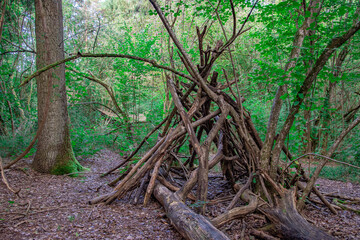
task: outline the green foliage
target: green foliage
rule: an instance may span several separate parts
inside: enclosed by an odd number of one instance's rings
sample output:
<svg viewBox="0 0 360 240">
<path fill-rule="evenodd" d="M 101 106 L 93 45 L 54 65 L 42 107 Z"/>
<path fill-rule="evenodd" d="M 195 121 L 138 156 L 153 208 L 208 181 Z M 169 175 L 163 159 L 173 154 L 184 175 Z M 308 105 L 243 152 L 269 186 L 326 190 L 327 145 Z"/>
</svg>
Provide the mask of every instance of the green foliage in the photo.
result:
<svg viewBox="0 0 360 240">
<path fill-rule="evenodd" d="M 29 144 L 31 141 L 33 136 L 32 135 L 22 136 L 24 135 L 20 135 L 15 137 L 9 136 L 0 136 L 0 150 L 2 157 L 9 157 L 18 155 L 22 153 Z M 26 157 L 30 156 L 35 153 L 35 149 L 32 149 L 27 155 Z"/>
<path fill-rule="evenodd" d="M 203 205 L 209 203 L 206 201 L 201 201 L 199 200 L 195 202 L 194 203 L 189 205 L 189 207 L 195 208 L 199 208 L 203 206 Z"/>
<path fill-rule="evenodd" d="M 72 222 L 75 220 L 75 216 L 71 215 L 69 215 L 68 218 L 69 221 Z"/>
<path fill-rule="evenodd" d="M 338 180 L 346 182 L 350 181 L 356 183 L 360 183 L 360 170 L 353 168 L 345 166 L 325 166 L 322 171 L 320 175 L 320 177 L 325 178 L 332 180 Z"/>
<path fill-rule="evenodd" d="M 360 49 L 360 34 L 354 36 L 349 44 L 338 49 L 318 77 L 310 92 L 305 96 L 298 93 L 307 73 L 331 39 L 340 35 L 353 24 L 358 3 L 340 0 L 322 0 L 322 10 L 308 29 L 314 34 L 306 37 L 294 67 L 285 72 L 285 68 L 292 50 L 295 33 L 309 15 L 308 11 L 304 12 L 301 1 L 286 0 L 282 1 L 260 1 L 249 20 L 252 28 L 235 41 L 230 48 L 235 67 L 235 75 L 227 50 L 213 68 L 220 73 L 225 69 L 230 79 L 237 78 L 240 95 L 246 99 L 244 106 L 250 111 L 252 120 L 264 141 L 273 100 L 278 87 L 286 85 L 287 92 L 281 98 L 284 103 L 280 116 L 277 132 L 281 129 L 291 107 L 298 102 L 294 99 L 297 95 L 304 100 L 286 141 L 286 147 L 295 155 L 301 155 L 311 142 L 313 152 L 320 152 L 329 148 L 340 133 L 359 113 L 355 112 L 348 122 L 343 116 L 358 104 Z M 167 96 L 164 72 L 138 61 L 123 59 L 78 59 L 65 65 L 89 76 L 93 75 L 112 88 L 117 102 L 129 121 L 121 115 L 104 87 L 85 78 L 81 74 L 66 71 L 68 108 L 71 121 L 71 137 L 75 156 L 89 156 L 104 148 L 110 148 L 122 154 L 131 152 L 148 132 L 161 121 L 171 108 L 170 100 Z M 173 44 L 150 5 L 146 2 L 131 0 L 82 1 L 64 0 L 64 42 L 66 55 L 82 52 L 129 54 L 154 60 L 169 67 L 171 54 L 176 69 L 188 74 L 181 61 Z M 19 154 L 32 139 L 37 129 L 36 86 L 35 81 L 22 89 L 16 88 L 24 77 L 34 71 L 34 22 L 33 5 L 31 1 L 15 1 L 6 9 L 4 29 L 0 46 L 1 55 L 0 78 L 0 150 L 2 156 L 14 156 Z M 226 41 L 214 10 L 218 4 L 217 0 L 198 0 L 194 1 L 159 1 L 163 11 L 170 22 L 175 21 L 173 28 L 179 39 L 195 64 L 199 63 L 195 26 L 208 26 L 208 32 L 204 40 L 204 45 L 214 46 L 218 40 Z M 359 131 L 355 131 L 347 139 L 336 156 L 359 165 Z M 230 1 L 221 1 L 219 8 L 220 19 L 228 38 L 232 35 L 233 20 Z M 237 18 L 238 29 L 244 21 L 254 1 L 234 1 Z M 323 174 L 334 177 L 342 175 L 355 176 L 356 171 L 345 168 L 334 169 L 324 169 Z M 336 58 L 345 46 L 349 51 L 343 67 L 335 68 Z M 155 133 L 147 142 L 141 151 L 146 151 L 158 139 Z M 328 94 L 330 84 L 335 84 L 331 100 Z M 225 84 L 225 78 L 220 74 L 219 84 Z M 107 107 L 115 111 L 120 116 L 114 116 Z M 306 111 L 310 111 L 309 120 L 304 117 Z M 185 148 L 180 148 L 180 153 L 187 154 Z M 146 116 L 146 121 L 140 121 L 140 116 Z M 180 77 L 179 82 L 190 83 Z M 35 147 L 28 155 L 35 153 Z M 306 136 L 310 130 L 310 139 Z M 223 90 L 230 94 L 229 89 Z"/>
</svg>

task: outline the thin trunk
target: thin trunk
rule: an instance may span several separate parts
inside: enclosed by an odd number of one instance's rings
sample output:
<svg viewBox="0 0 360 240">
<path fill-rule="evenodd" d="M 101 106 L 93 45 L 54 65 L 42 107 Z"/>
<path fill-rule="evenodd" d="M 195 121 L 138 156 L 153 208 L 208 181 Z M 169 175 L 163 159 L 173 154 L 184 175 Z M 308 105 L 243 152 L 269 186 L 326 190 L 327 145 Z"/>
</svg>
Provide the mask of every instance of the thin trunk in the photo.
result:
<svg viewBox="0 0 360 240">
<path fill-rule="evenodd" d="M 316 169 L 302 194 L 302 196 L 298 203 L 298 209 L 302 209 L 304 206 L 304 202 L 307 197 L 312 189 L 317 179 L 318 178 L 323 167 L 327 164 L 328 160 L 325 159 Z M 346 135 L 355 127 L 360 123 L 360 116 L 356 119 L 345 129 L 342 132 L 336 140 L 329 150 L 326 155 L 327 157 L 331 157 Z"/>
<path fill-rule="evenodd" d="M 278 139 L 274 148 L 272 152 L 272 169 L 276 169 L 279 160 L 280 154 L 286 138 L 295 119 L 295 117 L 299 110 L 306 96 L 317 76 L 322 69 L 325 65 L 330 57 L 336 49 L 340 47 L 350 39 L 360 28 L 360 20 L 350 28 L 346 33 L 339 37 L 332 39 L 315 63 L 308 75 L 306 76 L 305 80 L 295 98 L 293 106 L 291 107 L 289 115 L 287 117 Z"/>
<path fill-rule="evenodd" d="M 287 85 L 283 85 L 279 86 L 274 99 L 268 124 L 267 128 L 267 132 L 263 147 L 260 154 L 260 163 L 262 169 L 268 169 L 269 167 L 271 153 L 275 138 L 276 134 L 276 130 L 283 102 L 280 96 L 284 95 Z M 295 36 L 293 43 L 293 48 L 291 52 L 289 57 L 289 61 L 284 68 L 285 72 L 290 72 L 283 78 L 289 78 L 292 71 L 296 63 L 296 59 L 299 57 L 302 45 L 307 34 L 307 29 L 312 21 L 313 21 L 320 7 L 319 4 L 321 0 L 318 0 L 311 2 L 309 8 L 310 12 L 310 16 L 305 19 L 303 24 L 298 30 Z M 274 170 L 272 167 L 272 173 Z"/>
</svg>

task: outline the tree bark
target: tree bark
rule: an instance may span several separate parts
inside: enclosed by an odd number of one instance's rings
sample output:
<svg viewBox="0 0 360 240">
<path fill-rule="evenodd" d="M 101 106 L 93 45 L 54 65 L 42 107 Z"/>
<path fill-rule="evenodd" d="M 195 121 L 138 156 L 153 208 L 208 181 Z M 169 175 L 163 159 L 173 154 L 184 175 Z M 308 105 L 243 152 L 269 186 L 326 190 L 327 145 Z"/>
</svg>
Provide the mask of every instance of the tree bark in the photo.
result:
<svg viewBox="0 0 360 240">
<path fill-rule="evenodd" d="M 75 158 L 70 140 L 69 127 L 69 120 L 67 108 L 66 90 L 65 83 L 65 66 L 62 64 L 54 68 L 37 76 L 38 106 L 38 122 L 41 123 L 46 115 L 46 121 L 43 129 L 38 138 L 38 144 L 36 154 L 32 164 L 33 168 L 40 172 L 55 174 L 64 174 L 72 172 L 81 171 L 82 167 Z M 37 53 L 36 64 L 38 69 L 57 61 L 64 59 L 63 28 L 62 1 L 50 0 L 45 1 L 41 0 L 35 0 L 35 7 L 36 16 L 35 20 L 36 40 Z M 50 104 L 47 103 L 50 96 Z"/>
<path fill-rule="evenodd" d="M 284 190 L 284 192 L 277 202 L 275 208 L 262 209 L 265 214 L 273 223 L 275 232 L 279 234 L 282 239 L 313 240 L 330 240 L 335 238 L 329 235 L 323 231 L 312 225 L 303 218 L 298 212 L 296 208 L 295 190 Z"/>
</svg>

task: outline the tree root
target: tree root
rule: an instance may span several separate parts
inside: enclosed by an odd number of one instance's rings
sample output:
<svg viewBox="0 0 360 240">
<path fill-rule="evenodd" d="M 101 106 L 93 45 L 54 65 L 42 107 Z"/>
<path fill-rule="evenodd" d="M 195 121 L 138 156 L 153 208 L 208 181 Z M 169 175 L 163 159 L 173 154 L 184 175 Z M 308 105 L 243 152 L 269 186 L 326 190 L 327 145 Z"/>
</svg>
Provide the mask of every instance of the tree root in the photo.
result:
<svg viewBox="0 0 360 240">
<path fill-rule="evenodd" d="M 273 223 L 274 229 L 273 229 L 281 238 L 288 239 L 297 239 L 301 240 L 308 239 L 316 240 L 329 239 L 336 239 L 323 231 L 312 225 L 305 220 L 298 212 L 296 208 L 296 203 L 295 190 L 289 190 L 283 189 L 283 196 L 277 199 L 275 208 L 265 208 L 261 209 L 269 220 Z"/>
</svg>

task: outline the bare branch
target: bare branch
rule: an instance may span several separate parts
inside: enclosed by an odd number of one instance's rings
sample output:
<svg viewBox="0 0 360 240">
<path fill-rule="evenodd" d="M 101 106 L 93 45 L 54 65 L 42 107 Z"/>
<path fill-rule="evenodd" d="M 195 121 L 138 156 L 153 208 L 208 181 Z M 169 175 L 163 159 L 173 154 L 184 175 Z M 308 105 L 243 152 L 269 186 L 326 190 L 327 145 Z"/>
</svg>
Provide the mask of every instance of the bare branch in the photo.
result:
<svg viewBox="0 0 360 240">
<path fill-rule="evenodd" d="M 154 60 L 147 59 L 135 56 L 122 54 L 99 54 L 83 53 L 79 53 L 73 56 L 64 59 L 49 65 L 45 67 L 38 70 L 34 73 L 25 79 L 20 85 L 20 87 L 26 85 L 29 81 L 38 76 L 42 73 L 59 65 L 80 58 L 123 58 L 135 60 L 149 63 L 154 67 L 166 70 L 174 73 L 189 80 L 193 81 L 195 80 L 191 77 L 187 75 L 176 70 L 166 66 L 160 65 Z"/>
<path fill-rule="evenodd" d="M 4 170 L 2 163 L 2 159 L 0 156 L 0 167 L 2 178 L 2 180 L 3 182 L 10 191 L 17 195 L 21 189 L 17 190 L 14 190 L 10 185 L 7 180 L 5 175 Z"/>
</svg>

